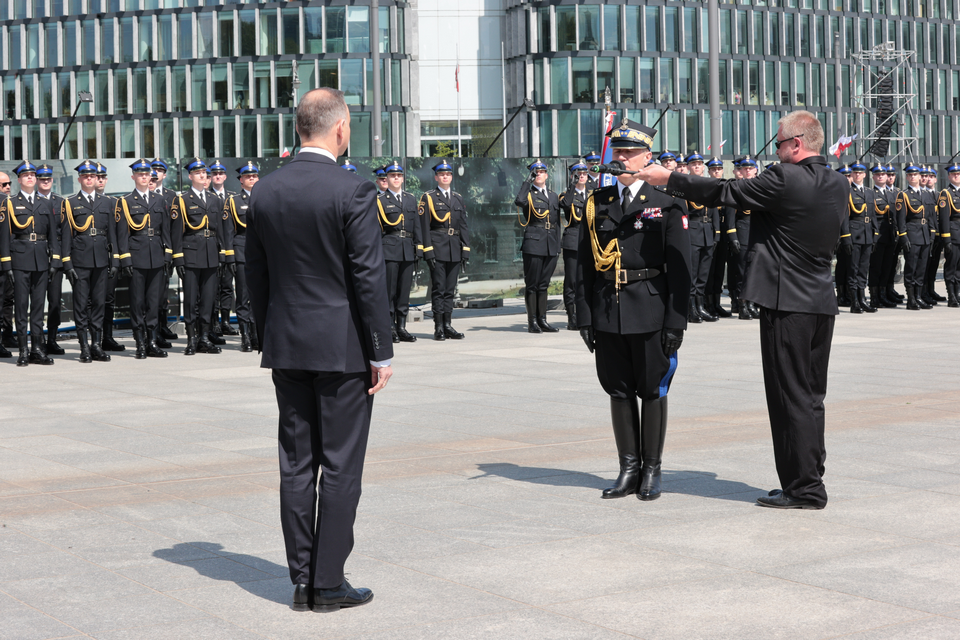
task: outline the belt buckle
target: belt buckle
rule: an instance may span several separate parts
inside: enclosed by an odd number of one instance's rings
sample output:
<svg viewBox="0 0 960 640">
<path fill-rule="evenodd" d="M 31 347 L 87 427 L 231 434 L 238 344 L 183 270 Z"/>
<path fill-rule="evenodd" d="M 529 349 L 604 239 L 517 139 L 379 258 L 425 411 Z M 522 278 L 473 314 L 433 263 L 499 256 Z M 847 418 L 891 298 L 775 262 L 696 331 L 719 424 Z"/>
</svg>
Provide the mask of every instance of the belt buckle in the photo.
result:
<svg viewBox="0 0 960 640">
<path fill-rule="evenodd" d="M 152 237 L 155 235 L 155 231 L 154 228 L 150 227 L 147 231 L 147 235 L 148 237 Z"/>
<path fill-rule="evenodd" d="M 453 236 L 455 234 L 455 230 L 451 227 L 446 231 L 448 231 L 447 235 L 449 236 Z"/>
<path fill-rule="evenodd" d="M 924 225 L 926 225 L 926 219 L 924 218 L 921 219 L 921 224 Z"/>
<path fill-rule="evenodd" d="M 90 230 L 90 236 L 96 236 L 97 234 L 97 230 L 95 227 L 91 227 Z"/>
<path fill-rule="evenodd" d="M 616 271 L 616 284 L 628 284 L 627 269 L 620 269 Z"/>
<path fill-rule="evenodd" d="M 406 237 L 406 233 L 405 230 L 401 230 L 399 233 L 399 237 L 404 238 Z"/>
<path fill-rule="evenodd" d="M 865 216 L 864 219 L 864 223 L 869 223 L 870 221 L 869 217 L 867 216 Z"/>
<path fill-rule="evenodd" d="M 29 241 L 36 242 L 37 240 L 37 235 L 35 232 L 31 232 L 28 237 Z"/>
<path fill-rule="evenodd" d="M 208 229 L 204 229 L 204 236 L 205 238 L 209 238 L 210 236 L 210 230 Z"/>
<path fill-rule="evenodd" d="M 545 224 L 545 229 L 549 230 L 551 229 L 551 225 L 549 221 L 548 220 Z"/>
</svg>

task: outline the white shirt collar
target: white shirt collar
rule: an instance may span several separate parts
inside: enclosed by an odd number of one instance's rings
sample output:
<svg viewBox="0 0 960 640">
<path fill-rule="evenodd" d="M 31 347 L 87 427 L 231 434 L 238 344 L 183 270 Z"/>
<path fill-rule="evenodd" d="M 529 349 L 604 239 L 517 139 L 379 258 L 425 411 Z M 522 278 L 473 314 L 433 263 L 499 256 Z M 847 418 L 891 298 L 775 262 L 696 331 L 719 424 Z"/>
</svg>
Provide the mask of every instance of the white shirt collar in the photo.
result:
<svg viewBox="0 0 960 640">
<path fill-rule="evenodd" d="M 445 189 L 441 187 L 439 187 L 439 189 L 445 198 L 449 198 L 450 196 L 451 190 L 449 189 Z"/>
<path fill-rule="evenodd" d="M 251 196 L 251 192 L 245 189 L 242 189 L 243 192 L 249 197 Z"/>
<path fill-rule="evenodd" d="M 221 197 L 221 198 L 225 198 L 226 196 L 225 189 L 221 190 L 213 190 L 213 193 Z"/>
<path fill-rule="evenodd" d="M 95 190 L 89 193 L 81 189 L 80 194 L 89 199 L 95 199 L 97 194 Z"/>
<path fill-rule="evenodd" d="M 644 183 L 641 179 L 631 184 L 628 188 L 618 181 L 617 183 L 618 191 L 621 201 L 623 197 L 623 193 L 625 189 L 629 189 L 631 193 L 631 200 L 635 199 L 640 189 Z"/>
<path fill-rule="evenodd" d="M 203 192 L 199 191 L 191 185 L 191 189 L 194 193 L 195 194 L 205 201 L 205 196 Z"/>
<path fill-rule="evenodd" d="M 400 192 L 395 192 L 391 190 L 388 191 L 393 195 L 393 196 L 399 200 L 403 199 L 402 198 L 402 191 Z"/>
<path fill-rule="evenodd" d="M 136 189 L 137 193 L 142 197 L 145 199 L 148 199 L 149 191 L 141 191 L 138 189 Z"/>
<path fill-rule="evenodd" d="M 336 162 L 336 157 L 329 151 L 325 149 L 318 147 L 301 147 L 299 153 L 313 153 L 321 155 L 326 157 Z"/>
</svg>

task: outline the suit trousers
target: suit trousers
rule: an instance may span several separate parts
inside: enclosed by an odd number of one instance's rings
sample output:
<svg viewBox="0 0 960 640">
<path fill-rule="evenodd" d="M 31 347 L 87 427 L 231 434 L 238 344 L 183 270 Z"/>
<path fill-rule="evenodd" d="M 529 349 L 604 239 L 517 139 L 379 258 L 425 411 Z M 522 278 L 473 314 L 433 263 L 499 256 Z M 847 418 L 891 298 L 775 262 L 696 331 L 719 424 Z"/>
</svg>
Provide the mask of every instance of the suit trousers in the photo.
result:
<svg viewBox="0 0 960 640">
<path fill-rule="evenodd" d="M 220 322 L 220 315 L 224 309 L 229 313 L 235 306 L 234 276 L 225 268 L 222 275 L 218 277 L 216 300 L 214 307 L 212 320 L 215 324 Z"/>
<path fill-rule="evenodd" d="M 849 257 L 849 264 L 846 283 L 850 289 L 866 289 L 868 284 L 868 276 L 870 268 L 870 263 L 873 245 L 866 245 L 852 244 L 852 252 Z"/>
<path fill-rule="evenodd" d="M 47 314 L 47 319 L 48 339 L 54 339 L 61 321 L 62 307 L 62 288 L 64 275 L 62 270 L 58 270 L 54 276 L 48 277 L 47 292 L 48 309 Z"/>
<path fill-rule="evenodd" d="M 920 287 L 923 285 L 926 269 L 931 249 L 931 245 L 912 245 L 910 252 L 905 254 L 904 275 L 904 285 Z"/>
<path fill-rule="evenodd" d="M 183 304 L 185 322 L 191 324 L 197 321 L 210 322 L 212 317 L 217 293 L 218 280 L 216 267 L 202 268 L 188 268 L 185 271 L 183 286 L 184 299 Z"/>
<path fill-rule="evenodd" d="M 77 275 L 77 280 L 73 288 L 74 322 L 78 329 L 100 330 L 103 324 L 107 277 L 107 268 L 86 269 L 82 268 L 75 268 Z"/>
<path fill-rule="evenodd" d="M 715 246 L 712 262 L 705 288 L 705 292 L 709 294 L 718 296 L 722 294 L 724 283 L 724 277 L 728 259 L 728 245 L 725 240 L 721 240 Z"/>
<path fill-rule="evenodd" d="M 4 329 L 13 328 L 13 316 L 15 296 L 14 295 L 14 287 L 9 284 L 7 279 L 4 277 L 0 279 L 0 325 Z"/>
<path fill-rule="evenodd" d="M 249 294 L 246 281 L 245 263 L 236 263 L 237 270 L 235 277 L 236 310 L 238 322 L 254 323 Z"/>
<path fill-rule="evenodd" d="M 733 281 L 730 285 L 731 298 L 739 300 L 746 276 L 748 247 L 742 244 L 739 254 L 734 255 L 731 251 L 731 257 L 734 262 L 732 269 L 728 270 L 728 279 Z"/>
<path fill-rule="evenodd" d="M 14 288 L 16 329 L 18 336 L 26 336 L 29 328 L 30 336 L 42 341 L 43 331 L 43 320 L 45 296 L 48 283 L 48 271 L 26 271 L 14 270 L 15 281 Z M 29 327 L 28 324 L 28 309 L 29 311 Z"/>
<path fill-rule="evenodd" d="M 850 268 L 850 257 L 842 250 L 838 250 L 836 254 L 836 262 L 834 274 L 835 284 L 838 289 L 842 286 L 847 286 Z"/>
<path fill-rule="evenodd" d="M 827 494 L 822 480 L 826 455 L 824 442 L 825 416 L 823 401 L 826 395 L 828 367 L 835 320 L 833 315 L 787 312 L 760 307 L 760 342 L 764 381 L 776 466 L 782 490 L 793 497 L 810 501 L 821 507 L 827 503 Z"/>
<path fill-rule="evenodd" d="M 676 353 L 669 357 L 664 354 L 660 331 L 640 334 L 622 334 L 598 331 L 595 335 L 595 357 L 598 379 L 605 392 L 612 397 L 619 399 L 638 397 L 644 400 L 654 400 L 667 395 L 678 361 Z"/>
<path fill-rule="evenodd" d="M 369 372 L 349 374 L 274 369 L 272 374 L 279 411 L 278 445 L 279 449 L 281 522 L 291 580 L 318 588 L 335 588 L 343 582 L 345 562 L 354 545 L 353 527 L 361 491 L 362 474 L 374 396 L 368 395 L 371 377 Z"/>
<path fill-rule="evenodd" d="M 437 313 L 452 313 L 454 296 L 457 284 L 460 267 L 460 263 L 436 260 L 435 268 L 431 270 L 432 300 L 432 308 L 435 318 Z"/>
<path fill-rule="evenodd" d="M 931 246 L 930 255 L 926 265 L 926 269 L 924 275 L 924 283 L 932 289 L 936 280 L 936 276 L 943 251 L 942 242 L 937 242 Z"/>
<path fill-rule="evenodd" d="M 572 311 L 575 307 L 576 285 L 577 253 L 577 249 L 562 249 L 562 255 L 564 268 L 563 299 L 565 309 Z"/>
<path fill-rule="evenodd" d="M 391 316 L 398 320 L 408 316 L 410 293 L 413 281 L 414 261 L 385 261 L 388 303 Z"/>
<path fill-rule="evenodd" d="M 547 292 L 550 280 L 555 270 L 558 259 L 558 256 L 540 256 L 527 253 L 523 253 L 523 268 L 525 288 L 528 293 L 534 293 Z"/>
<path fill-rule="evenodd" d="M 950 253 L 945 252 L 944 273 L 944 282 L 958 282 L 958 265 L 960 265 L 960 245 L 956 244 L 952 244 Z"/>
<path fill-rule="evenodd" d="M 152 336 L 152 332 L 158 325 L 158 309 L 161 289 L 164 282 L 163 268 L 142 269 L 134 268 L 129 285 L 130 311 L 131 324 L 134 329 L 140 328 L 146 330 L 148 336 Z"/>
<path fill-rule="evenodd" d="M 692 264 L 691 291 L 691 295 L 705 295 L 707 291 L 706 287 L 708 279 L 710 275 L 715 247 L 717 245 L 710 245 L 703 247 L 691 246 L 691 266 Z"/>
<path fill-rule="evenodd" d="M 875 243 L 871 254 L 869 279 L 868 283 L 870 287 L 886 287 L 888 283 L 892 283 L 893 272 L 895 269 L 897 257 L 897 244 L 892 242 Z"/>
</svg>

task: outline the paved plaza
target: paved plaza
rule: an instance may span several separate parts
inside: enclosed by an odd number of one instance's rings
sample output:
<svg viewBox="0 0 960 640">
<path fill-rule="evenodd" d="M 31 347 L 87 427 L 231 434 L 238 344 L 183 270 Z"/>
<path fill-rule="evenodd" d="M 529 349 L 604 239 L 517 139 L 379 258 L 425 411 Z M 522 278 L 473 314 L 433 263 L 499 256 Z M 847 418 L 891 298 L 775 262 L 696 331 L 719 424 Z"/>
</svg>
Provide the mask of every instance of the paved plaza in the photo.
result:
<svg viewBox="0 0 960 640">
<path fill-rule="evenodd" d="M 827 400 L 826 483 L 831 502 L 822 512 L 761 509 L 754 500 L 777 486 L 761 378 L 757 321 L 725 320 L 688 329 L 670 399 L 663 496 L 654 502 L 600 499 L 600 491 L 618 474 L 607 400 L 597 382 L 592 358 L 575 332 L 529 336 L 522 314 L 456 312 L 454 324 L 467 339 L 439 343 L 429 340 L 433 322 L 410 324 L 420 341 L 398 346 L 393 379 L 376 400 L 354 551 L 347 565 L 349 580 L 376 593 L 370 605 L 326 615 L 293 612 L 279 519 L 275 400 L 269 372 L 259 369 L 258 355 L 241 353 L 235 337 L 222 355 L 182 356 L 183 339 L 165 360 L 135 361 L 129 348 L 108 364 L 79 364 L 75 340 L 53 367 L 0 365 L 0 640 L 53 638 L 235 640 L 265 638 L 436 639 L 743 639 L 846 638 L 859 640 L 960 638 L 960 311 L 940 306 L 930 311 L 887 310 L 859 317 L 844 313 L 837 320 Z M 563 313 L 551 312 L 551 322 L 564 325 Z"/>
</svg>

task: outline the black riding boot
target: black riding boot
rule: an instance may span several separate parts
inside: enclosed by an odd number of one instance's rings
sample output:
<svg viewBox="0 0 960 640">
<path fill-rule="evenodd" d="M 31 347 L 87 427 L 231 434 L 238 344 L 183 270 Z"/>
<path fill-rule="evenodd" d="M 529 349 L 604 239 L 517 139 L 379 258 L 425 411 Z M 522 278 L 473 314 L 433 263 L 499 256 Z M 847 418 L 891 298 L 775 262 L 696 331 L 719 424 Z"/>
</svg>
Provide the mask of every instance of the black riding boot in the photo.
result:
<svg viewBox="0 0 960 640">
<path fill-rule="evenodd" d="M 103 351 L 121 352 L 125 350 L 125 346 L 120 344 L 114 340 L 113 336 L 114 320 L 114 309 L 113 305 L 105 305 L 105 311 L 103 329 L 103 338 L 102 347 Z"/>
<path fill-rule="evenodd" d="M 45 350 L 47 354 L 64 355 L 65 353 L 64 349 L 57 343 L 57 330 L 48 330 L 46 346 Z"/>
<path fill-rule="evenodd" d="M 641 481 L 637 493 L 638 499 L 647 501 L 657 499 L 661 493 L 661 467 L 667 420 L 667 395 L 654 400 L 643 400 L 641 407 L 641 428 L 640 426 L 642 453 Z"/>
<path fill-rule="evenodd" d="M 859 297 L 856 289 L 848 289 L 851 293 L 851 298 L 850 313 L 855 314 L 861 314 L 865 311 L 861 305 Z"/>
<path fill-rule="evenodd" d="M 621 498 L 636 492 L 640 476 L 640 450 L 639 435 L 640 421 L 639 410 L 636 397 L 621 399 L 611 397 L 611 416 L 620 469 L 619 475 L 613 486 L 603 490 L 602 498 L 606 499 Z"/>
<path fill-rule="evenodd" d="M 54 360 L 44 353 L 42 348 L 43 342 L 43 337 L 39 336 L 35 337 L 31 336 L 31 349 L 29 355 L 29 360 L 31 364 L 51 365 L 54 364 Z"/>
<path fill-rule="evenodd" d="M 220 326 L 222 334 L 234 336 L 238 335 L 238 331 L 231 326 L 230 319 L 230 310 L 221 309 L 221 319 Z"/>
<path fill-rule="evenodd" d="M 575 306 L 573 305 L 566 308 L 568 320 L 567 326 L 567 330 L 576 331 L 578 330 Z"/>
<path fill-rule="evenodd" d="M 864 312 L 870 313 L 874 313 L 877 311 L 876 307 L 870 305 L 866 297 L 866 293 L 864 289 L 858 289 L 857 295 L 860 305 Z"/>
<path fill-rule="evenodd" d="M 196 345 L 196 351 L 200 353 L 217 354 L 221 353 L 221 348 L 208 339 L 211 333 L 209 324 L 199 320 L 199 329 L 197 333 L 198 337 Z"/>
<path fill-rule="evenodd" d="M 391 335 L 392 343 L 396 344 L 400 342 L 400 341 L 396 324 L 396 318 L 394 313 L 391 313 L 390 315 Z"/>
<path fill-rule="evenodd" d="M 537 292 L 537 314 L 536 321 L 540 329 L 544 332 L 559 332 L 558 328 L 554 327 L 547 322 L 548 295 L 547 291 Z"/>
<path fill-rule="evenodd" d="M 17 337 L 19 352 L 19 356 L 17 360 L 17 366 L 20 367 L 28 366 L 30 361 L 29 357 L 29 353 L 27 345 L 27 335 L 24 333 L 18 332 Z"/>
<path fill-rule="evenodd" d="M 183 354 L 189 356 L 195 355 L 196 351 L 197 341 L 196 328 L 193 323 L 185 323 L 185 328 L 187 336 L 187 344 L 184 349 Z"/>
<path fill-rule="evenodd" d="M 958 286 L 960 283 L 954 281 L 947 283 L 948 301 L 948 307 L 955 308 L 960 306 L 960 297 L 958 297 Z"/>
<path fill-rule="evenodd" d="M 710 309 L 714 314 L 720 318 L 730 318 L 733 314 L 722 307 L 721 300 L 721 295 L 717 294 L 712 294 L 707 298 L 711 305 Z"/>
<path fill-rule="evenodd" d="M 749 320 L 753 319 L 748 302 L 744 300 L 740 300 L 739 305 L 738 318 L 742 320 Z"/>
<path fill-rule="evenodd" d="M 699 315 L 695 301 L 695 295 L 690 295 L 688 301 L 688 312 L 687 319 L 688 323 L 703 323 L 703 318 Z"/>
<path fill-rule="evenodd" d="M 408 332 L 406 329 L 407 316 L 403 315 L 398 318 L 397 328 L 397 332 L 400 342 L 410 342 L 408 343 L 416 342 L 417 338 Z"/>
<path fill-rule="evenodd" d="M 906 310 L 919 310 L 920 308 L 918 301 L 915 295 L 915 288 L 911 285 L 905 285 L 907 297 Z"/>
<path fill-rule="evenodd" d="M 443 315 L 443 330 L 446 338 L 458 340 L 464 338 L 464 334 L 456 331 L 452 326 L 452 312 L 445 312 Z"/>
<path fill-rule="evenodd" d="M 92 359 L 90 351 L 90 347 L 88 341 L 88 335 L 86 329 L 78 327 L 77 330 L 77 334 L 80 350 L 79 363 L 91 363 Z"/>
<path fill-rule="evenodd" d="M 528 290 L 525 293 L 525 302 L 528 324 L 528 333 L 538 334 L 543 333 L 536 320 L 537 310 L 537 296 L 536 292 L 532 292 Z"/>
<path fill-rule="evenodd" d="M 146 359 L 146 345 L 144 335 L 142 329 L 136 326 L 132 331 L 136 346 L 135 359 Z"/>
<path fill-rule="evenodd" d="M 250 329 L 249 325 L 241 321 L 239 323 L 241 339 L 241 345 L 240 352 L 251 352 L 252 348 L 249 335 Z"/>
<path fill-rule="evenodd" d="M 705 322 L 714 322 L 718 321 L 719 317 L 713 314 L 706 305 L 704 299 L 704 295 L 697 295 L 695 298 L 695 307 L 697 312 Z"/>
<path fill-rule="evenodd" d="M 91 344 L 90 349 L 92 360 L 100 362 L 108 362 L 111 360 L 111 356 L 103 351 L 101 344 L 103 335 L 102 330 L 94 329 L 91 333 Z"/>
<path fill-rule="evenodd" d="M 434 336 L 434 340 L 441 341 L 446 340 L 443 323 L 443 314 L 438 311 L 434 311 L 434 321 L 435 327 Z"/>
<path fill-rule="evenodd" d="M 162 349 L 158 341 L 159 329 L 155 328 L 152 333 L 152 339 L 146 340 L 147 356 L 154 358 L 164 358 L 168 356 L 167 352 Z"/>
</svg>

